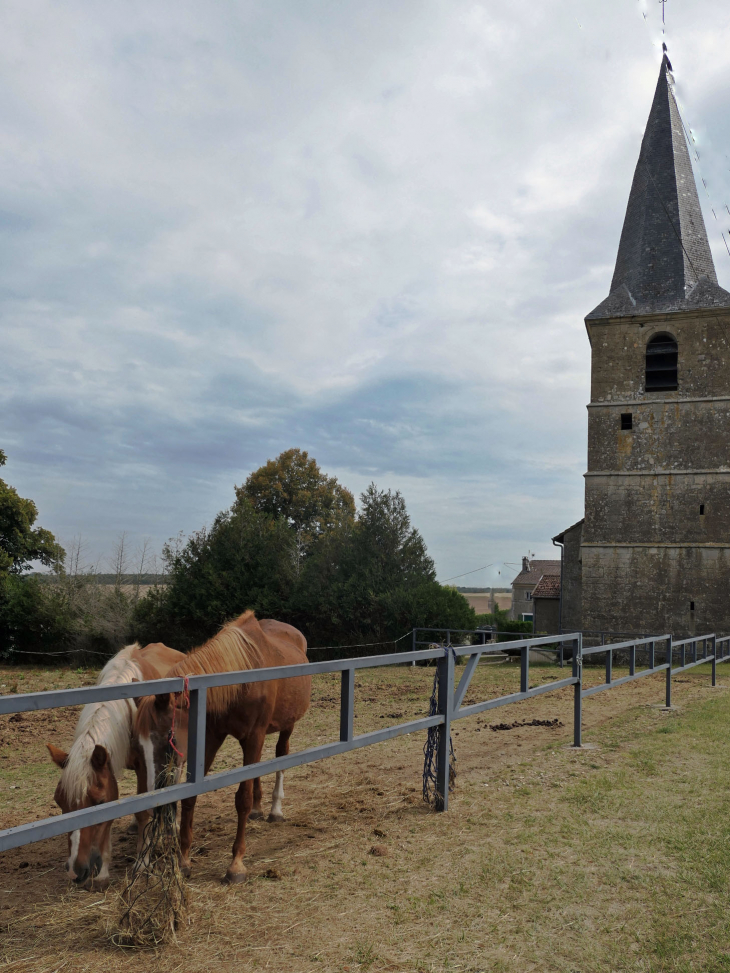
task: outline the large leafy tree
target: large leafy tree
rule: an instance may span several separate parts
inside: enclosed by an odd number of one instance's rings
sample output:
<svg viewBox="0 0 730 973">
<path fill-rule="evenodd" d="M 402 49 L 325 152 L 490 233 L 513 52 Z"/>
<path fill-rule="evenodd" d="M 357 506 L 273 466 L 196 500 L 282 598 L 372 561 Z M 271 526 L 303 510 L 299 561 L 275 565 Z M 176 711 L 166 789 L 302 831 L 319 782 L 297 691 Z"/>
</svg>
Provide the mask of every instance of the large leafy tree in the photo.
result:
<svg viewBox="0 0 730 973">
<path fill-rule="evenodd" d="M 401 493 L 379 490 L 373 483 L 362 495 L 356 517 L 353 496 L 332 477 L 327 477 L 305 452 L 290 449 L 252 474 L 236 492 L 236 500 L 231 509 L 218 515 L 211 528 L 194 533 L 185 543 L 167 545 L 164 553 L 168 568 L 168 585 L 139 603 L 137 637 L 150 641 L 161 639 L 184 649 L 214 633 L 225 620 L 247 609 L 299 625 L 312 645 L 344 645 L 360 642 L 386 642 L 404 634 L 413 626 L 474 627 L 474 612 L 460 593 L 440 587 L 422 536 L 412 525 Z"/>
<path fill-rule="evenodd" d="M 65 554 L 51 532 L 43 528 L 34 527 L 38 514 L 37 508 L 33 501 L 20 497 L 15 489 L 0 479 L 0 574 L 6 573 L 20 574 L 34 561 L 47 566 L 63 561 Z M 6 454 L 0 449 L 0 467 L 6 464 Z"/>
<path fill-rule="evenodd" d="M 283 452 L 275 459 L 269 461 L 250 475 L 242 486 L 236 488 L 237 502 L 248 500 L 256 511 L 286 521 L 294 530 L 305 547 L 329 531 L 351 525 L 355 516 L 355 505 L 352 493 L 341 485 L 336 478 L 322 473 L 315 459 L 309 457 L 307 452 L 295 448 Z"/>
<path fill-rule="evenodd" d="M 306 565 L 302 581 L 297 590 L 296 609 L 302 624 L 316 642 L 331 644 L 367 641 L 387 641 L 400 637 L 413 626 L 439 625 L 465 628 L 474 627 L 474 612 L 459 592 L 443 588 L 435 581 L 435 569 L 421 534 L 412 526 L 403 496 L 398 492 L 384 491 L 371 484 L 361 496 L 361 508 L 352 530 L 336 532 L 321 542 Z"/>
<path fill-rule="evenodd" d="M 210 528 L 204 528 L 191 535 L 186 543 L 170 543 L 162 550 L 168 573 L 168 584 L 140 602 L 136 613 L 137 623 L 136 636 L 148 640 L 167 639 L 178 648 L 187 649 L 215 633 L 225 621 L 251 608 L 261 617 L 285 618 L 288 613 L 288 601 L 294 574 L 295 535 L 284 520 L 268 517 L 256 511 L 246 497 L 241 497 L 230 510 L 219 513 Z"/>
</svg>

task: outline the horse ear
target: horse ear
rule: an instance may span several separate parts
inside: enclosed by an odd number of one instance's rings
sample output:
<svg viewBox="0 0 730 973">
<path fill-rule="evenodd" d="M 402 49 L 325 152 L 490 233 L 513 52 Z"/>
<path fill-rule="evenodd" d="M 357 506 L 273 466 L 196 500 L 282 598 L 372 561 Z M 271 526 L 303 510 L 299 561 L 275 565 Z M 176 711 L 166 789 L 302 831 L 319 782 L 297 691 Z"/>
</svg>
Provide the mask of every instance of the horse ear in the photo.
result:
<svg viewBox="0 0 730 973">
<path fill-rule="evenodd" d="M 62 750 L 56 747 L 52 743 L 47 743 L 46 745 L 52 760 L 59 768 L 64 769 L 68 760 L 68 754 Z"/>
<path fill-rule="evenodd" d="M 163 693 L 155 696 L 155 707 L 162 711 L 169 709 L 170 699 L 170 693 Z"/>
<path fill-rule="evenodd" d="M 107 764 L 108 756 L 106 749 L 101 745 L 97 744 L 92 752 L 91 761 L 92 767 L 97 771 L 101 771 L 105 766 Z"/>
</svg>

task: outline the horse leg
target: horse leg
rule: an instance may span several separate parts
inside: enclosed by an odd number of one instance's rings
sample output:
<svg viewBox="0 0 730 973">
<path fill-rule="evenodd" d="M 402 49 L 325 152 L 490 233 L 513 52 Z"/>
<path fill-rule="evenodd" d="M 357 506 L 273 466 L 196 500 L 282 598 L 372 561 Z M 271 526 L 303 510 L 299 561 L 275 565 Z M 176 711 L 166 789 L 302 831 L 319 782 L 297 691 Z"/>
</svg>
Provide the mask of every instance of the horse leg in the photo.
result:
<svg viewBox="0 0 730 973">
<path fill-rule="evenodd" d="M 129 827 L 128 832 L 132 834 L 137 833 L 137 843 L 136 854 L 138 858 L 142 848 L 143 833 L 146 826 L 151 817 L 151 811 L 147 810 L 135 813 L 134 818 Z M 138 764 L 134 767 L 137 779 L 137 795 L 146 792 L 147 788 L 147 781 L 145 771 Z"/>
<path fill-rule="evenodd" d="M 255 778 L 253 782 L 253 804 L 252 809 L 249 815 L 249 820 L 259 819 L 263 818 L 263 812 L 261 807 L 262 795 L 261 778 Z"/>
<path fill-rule="evenodd" d="M 232 861 L 222 881 L 232 884 L 244 881 L 247 876 L 247 870 L 242 860 L 245 853 L 245 832 L 246 822 L 253 806 L 253 780 L 247 780 L 240 783 L 236 794 L 235 803 L 238 819 L 237 831 L 232 850 Z M 265 739 L 265 731 L 256 729 L 241 743 L 245 765 L 259 762 Z"/>
<path fill-rule="evenodd" d="M 180 865 L 182 874 L 187 878 L 191 873 L 190 851 L 192 844 L 194 814 L 197 796 L 181 800 L 180 831 Z M 206 748 L 204 766 L 204 773 L 207 774 L 222 743 L 224 738 L 215 737 L 206 733 Z"/>
<path fill-rule="evenodd" d="M 192 843 L 194 810 L 198 796 L 182 799 L 181 804 L 180 831 L 180 866 L 182 874 L 187 878 L 190 877 L 191 872 L 190 851 Z"/>
<path fill-rule="evenodd" d="M 284 796 L 283 778 L 284 776 L 283 771 L 277 771 L 275 784 L 272 797 L 272 804 L 270 813 L 268 817 L 268 822 L 281 822 L 285 820 L 282 811 L 282 800 Z M 276 745 L 275 756 L 280 757 L 289 754 L 289 742 L 293 727 L 289 729 L 281 731 Z"/>
<path fill-rule="evenodd" d="M 93 880 L 93 888 L 100 890 L 104 890 L 108 887 L 110 880 L 111 846 L 111 822 L 102 839 L 100 850 L 102 859 L 102 864 L 99 872 Z"/>
</svg>

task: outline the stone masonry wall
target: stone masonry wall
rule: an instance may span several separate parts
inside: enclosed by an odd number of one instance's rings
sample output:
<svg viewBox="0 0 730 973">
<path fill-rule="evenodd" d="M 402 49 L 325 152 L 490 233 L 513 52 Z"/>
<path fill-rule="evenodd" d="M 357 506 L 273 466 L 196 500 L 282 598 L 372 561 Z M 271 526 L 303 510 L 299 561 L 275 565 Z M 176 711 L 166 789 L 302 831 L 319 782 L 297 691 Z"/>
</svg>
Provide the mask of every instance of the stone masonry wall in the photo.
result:
<svg viewBox="0 0 730 973">
<path fill-rule="evenodd" d="M 730 395 L 730 311 L 719 312 L 714 310 L 666 314 L 634 319 L 624 318 L 605 321 L 591 321 L 589 325 L 592 353 L 591 401 L 642 400 Z M 678 391 L 674 392 L 644 392 L 646 346 L 651 337 L 660 333 L 670 333 L 679 345 Z"/>
<path fill-rule="evenodd" d="M 653 633 L 672 633 L 676 638 L 709 632 L 730 633 L 730 601 L 727 596 L 727 585 L 730 574 L 730 550 L 721 548 L 647 548 L 583 546 L 583 630 L 619 631 Z M 694 611 L 690 610 L 690 602 L 694 602 Z"/>
<path fill-rule="evenodd" d="M 562 596 L 561 625 L 563 634 L 582 630 L 582 564 L 581 545 L 583 525 L 580 523 L 564 533 L 564 540 L 561 591 Z"/>
<path fill-rule="evenodd" d="M 588 473 L 585 484 L 586 513 L 582 539 L 582 629 L 672 633 L 677 637 L 705 632 L 730 633 L 730 600 L 726 597 L 730 578 L 730 312 L 700 311 L 589 322 L 592 347 L 592 401 L 589 407 Z M 657 333 L 670 333 L 678 342 L 678 391 L 644 392 L 645 352 L 648 340 Z M 633 430 L 620 430 L 620 413 L 632 412 Z"/>
<path fill-rule="evenodd" d="M 627 543 L 728 543 L 730 536 L 730 473 L 680 475 L 674 474 L 632 476 L 591 475 L 585 478 L 586 508 L 585 539 L 591 541 L 617 541 Z"/>
</svg>

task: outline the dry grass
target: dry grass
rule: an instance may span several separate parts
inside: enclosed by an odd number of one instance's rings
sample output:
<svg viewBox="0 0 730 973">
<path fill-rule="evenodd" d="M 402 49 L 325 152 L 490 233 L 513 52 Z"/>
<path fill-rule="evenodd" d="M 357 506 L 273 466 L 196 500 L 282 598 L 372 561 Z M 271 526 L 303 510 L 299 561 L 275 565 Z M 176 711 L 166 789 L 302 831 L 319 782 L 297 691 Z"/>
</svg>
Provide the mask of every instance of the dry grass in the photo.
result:
<svg viewBox="0 0 730 973">
<path fill-rule="evenodd" d="M 190 927 L 152 960 L 148 953 L 125 952 L 124 969 L 168 973 L 234 967 L 238 970 L 369 971 L 717 971 L 730 969 L 726 912 L 730 830 L 725 783 L 730 769 L 725 743 L 730 723 L 730 698 L 723 687 L 711 691 L 705 667 L 675 681 L 676 712 L 662 713 L 663 678 L 649 678 L 585 701 L 584 739 L 600 749 L 570 751 L 572 699 L 569 689 L 455 724 L 459 776 L 448 814 L 434 815 L 420 801 L 423 733 L 288 772 L 285 824 L 250 823 L 248 857 L 251 880 L 242 886 L 221 887 L 235 828 L 232 788 L 199 799 L 190 894 Z M 116 896 L 68 889 L 62 868 L 66 839 L 55 839 L 4 855 L 0 897 L 0 969 L 38 973 L 83 969 L 98 973 L 119 960 L 104 938 L 104 926 L 114 914 Z M 56 773 L 42 752 L 44 723 L 29 732 L 5 719 L 0 725 L 0 817 L 4 826 L 48 813 Z M 433 669 L 364 670 L 358 677 L 356 733 L 423 714 L 427 708 Z M 339 696 L 338 677 L 317 677 L 312 711 L 294 736 L 299 747 L 337 737 Z M 510 691 L 518 682 L 516 665 L 478 669 L 469 701 Z M 116 832 L 114 881 L 119 885 L 135 843 L 120 824 Z M 490 733 L 489 724 L 558 719 L 564 726 L 524 726 Z M 236 745 L 228 743 L 216 767 L 233 766 L 241 757 Z M 57 744 L 67 742 L 74 720 L 56 722 Z M 532 683 L 556 678 L 555 668 L 533 667 Z M 29 689 L 45 679 L 25 671 Z"/>
</svg>

